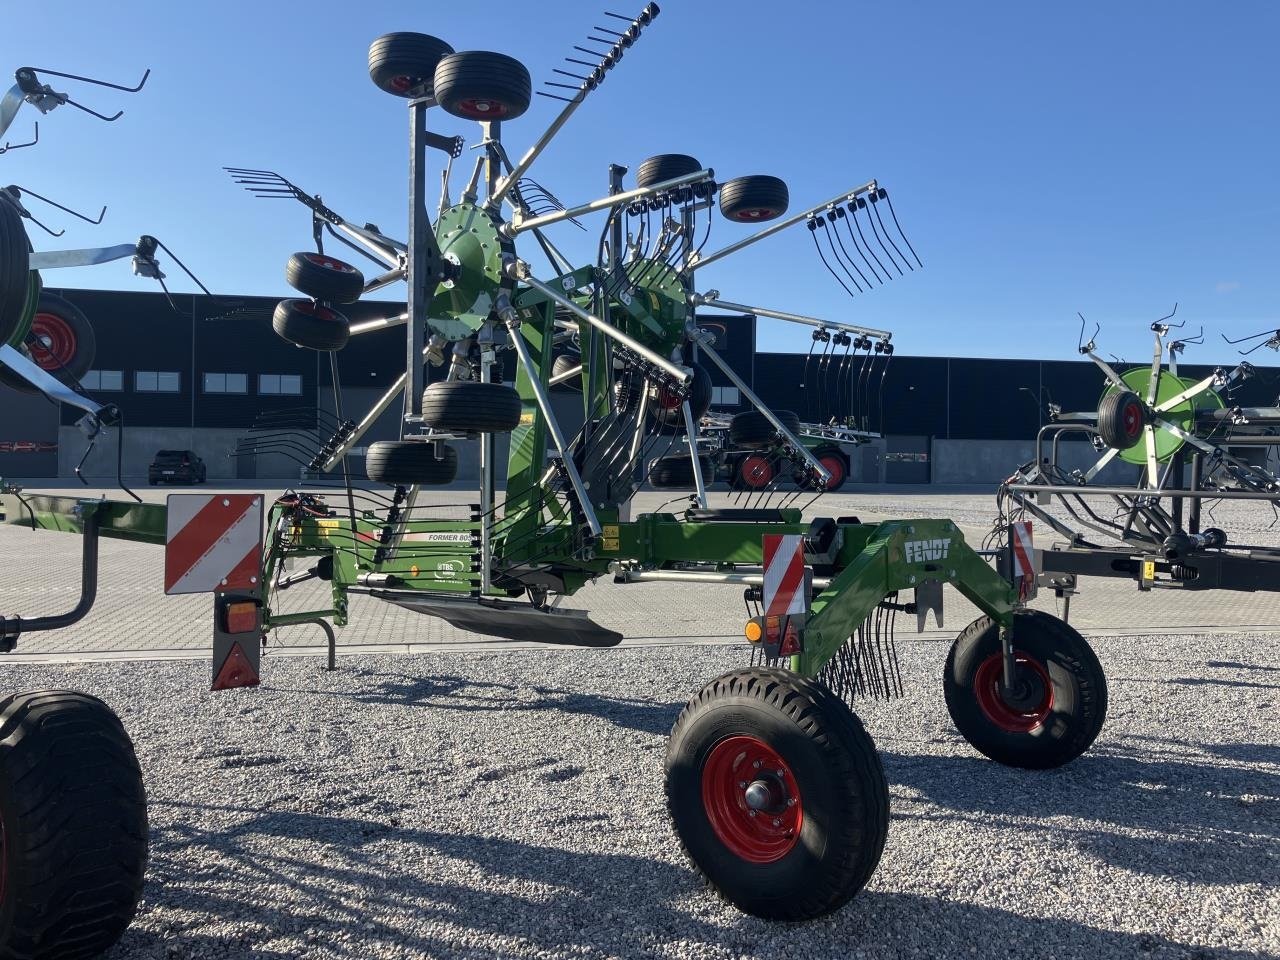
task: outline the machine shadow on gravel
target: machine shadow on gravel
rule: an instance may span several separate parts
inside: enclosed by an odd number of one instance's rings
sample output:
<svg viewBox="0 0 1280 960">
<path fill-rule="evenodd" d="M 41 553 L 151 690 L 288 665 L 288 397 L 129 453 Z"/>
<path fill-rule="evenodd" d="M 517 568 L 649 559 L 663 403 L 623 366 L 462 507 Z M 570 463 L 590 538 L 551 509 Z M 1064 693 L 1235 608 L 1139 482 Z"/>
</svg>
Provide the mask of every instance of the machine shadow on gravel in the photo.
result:
<svg viewBox="0 0 1280 960">
<path fill-rule="evenodd" d="M 1266 851 L 1280 841 L 1280 775 L 1263 770 L 1178 759 L 1147 759 L 1113 752 L 1089 754 L 1048 780 L 967 757 L 884 753 L 888 781 L 917 791 L 925 800 L 961 817 L 992 815 L 1028 819 L 1021 823 L 1011 818 L 1004 828 L 1060 834 L 1060 845 L 1079 848 L 1117 867 L 1212 884 L 1238 884 L 1242 870 L 1252 870 L 1241 858 L 1256 858 L 1256 874 L 1265 885 L 1280 885 Z M 1047 820 L 1059 817 L 1077 818 L 1088 826 L 1069 830 L 1045 824 Z M 1107 825 L 1158 835 L 1158 839 L 1105 829 Z M 1252 835 L 1262 842 L 1242 846 L 1241 835 Z M 897 809 L 895 817 L 912 816 Z"/>
<path fill-rule="evenodd" d="M 169 954 L 239 956 L 276 959 L 297 954 L 261 950 L 250 933 L 228 938 L 154 932 L 155 911 L 182 910 L 189 929 L 193 913 L 213 922 L 228 916 L 277 935 L 289 932 L 328 956 L 368 956 L 375 943 L 393 942 L 407 954 L 446 956 L 474 940 L 463 931 L 449 944 L 409 933 L 398 918 L 408 916 L 454 924 L 480 936 L 519 938 L 523 951 L 551 956 L 578 955 L 669 956 L 666 947 L 677 939 L 696 955 L 726 952 L 745 957 L 779 956 L 791 941 L 790 930 L 739 914 L 726 905 L 711 913 L 697 902 L 705 896 L 692 870 L 644 856 L 575 852 L 509 839 L 395 827 L 374 819 L 217 808 L 245 814 L 248 819 L 231 829 L 162 828 L 157 836 L 147 898 L 149 907 L 110 958 L 145 956 L 162 944 Z M 1007 944 L 1038 944 L 1059 956 L 1120 957 L 1211 957 L 1215 960 L 1258 960 L 1259 953 L 1200 948 L 1158 936 L 1110 931 L 1066 919 L 1038 917 L 916 893 L 878 891 L 874 886 L 840 912 L 804 926 L 807 957 L 847 956 L 855 943 L 862 956 L 901 956 L 907 935 L 921 943 L 956 945 L 934 956 L 970 957 L 970 945 L 990 940 L 995 932 Z M 516 883 L 519 894 L 471 889 L 419 868 L 439 858 L 464 861 L 485 875 Z M 187 851 L 205 846 L 218 848 L 239 875 L 217 892 L 209 888 L 207 861 Z M 324 842 L 327 854 L 325 864 L 304 864 L 294 842 Z M 235 891 L 266 890 L 285 883 L 300 894 L 288 904 L 277 895 L 256 900 Z M 555 887 L 555 909 L 528 893 L 529 883 Z M 390 840 L 407 846 L 390 864 L 383 844 Z M 361 891 L 366 900 L 359 904 L 346 898 L 344 888 Z M 205 805 L 192 805 L 191 814 L 199 816 Z M 391 910 L 395 919 L 379 919 Z"/>
<path fill-rule="evenodd" d="M 319 688 L 289 688 L 273 685 L 262 687 L 284 693 L 347 699 L 364 704 L 423 707 L 470 712 L 510 711 L 555 712 L 595 717 L 637 732 L 667 736 L 684 704 L 609 696 L 555 687 L 520 685 L 478 680 L 455 675 L 417 676 L 363 672 L 360 679 L 371 686 L 354 690 L 327 690 Z M 527 694 L 535 694 L 537 699 L 529 699 Z"/>
</svg>

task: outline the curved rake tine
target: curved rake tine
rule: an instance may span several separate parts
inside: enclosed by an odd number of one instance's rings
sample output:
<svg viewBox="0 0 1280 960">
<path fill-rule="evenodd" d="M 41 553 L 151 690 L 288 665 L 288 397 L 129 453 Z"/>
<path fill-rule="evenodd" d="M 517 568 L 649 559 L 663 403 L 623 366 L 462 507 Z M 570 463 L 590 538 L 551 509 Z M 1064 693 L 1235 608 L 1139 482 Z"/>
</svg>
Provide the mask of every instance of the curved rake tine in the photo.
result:
<svg viewBox="0 0 1280 960">
<path fill-rule="evenodd" d="M 885 200 L 899 234 L 914 258 L 920 268 L 923 268 L 923 264 L 900 225 L 893 205 L 887 190 L 881 189 L 879 192 L 880 197 Z"/>
<path fill-rule="evenodd" d="M 909 270 L 914 270 L 907 258 L 903 255 L 890 235 L 879 211 L 878 202 L 882 191 L 872 195 L 871 201 L 871 205 L 884 236 L 889 242 L 897 256 L 900 257 Z"/>
<path fill-rule="evenodd" d="M 878 272 L 875 276 L 883 282 L 891 276 L 865 237 L 860 221 L 857 216 L 857 210 L 865 209 L 866 203 L 864 199 L 860 197 L 850 204 L 850 212 L 859 236 L 864 247 L 879 268 L 885 275 L 884 279 L 880 278 Z"/>
</svg>

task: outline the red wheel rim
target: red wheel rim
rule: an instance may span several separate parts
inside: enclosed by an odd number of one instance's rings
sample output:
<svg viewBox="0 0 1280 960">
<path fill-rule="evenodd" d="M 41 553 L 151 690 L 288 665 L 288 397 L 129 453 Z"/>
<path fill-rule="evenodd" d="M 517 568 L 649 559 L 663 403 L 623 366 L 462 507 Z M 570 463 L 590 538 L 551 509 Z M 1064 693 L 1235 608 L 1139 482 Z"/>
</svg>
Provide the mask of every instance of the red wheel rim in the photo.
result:
<svg viewBox="0 0 1280 960">
<path fill-rule="evenodd" d="M 390 81 L 390 86 L 395 90 L 402 93 L 407 91 L 416 85 L 414 78 L 406 75 L 399 75 L 394 77 Z"/>
<path fill-rule="evenodd" d="M 354 267 L 339 260 L 334 259 L 321 254 L 306 253 L 302 256 L 309 262 L 325 269 L 340 273 L 349 274 L 354 274 L 357 272 Z"/>
<path fill-rule="evenodd" d="M 717 838 L 733 854 L 751 863 L 772 863 L 785 857 L 797 844 L 803 823 L 803 807 L 797 782 L 789 767 L 771 746 L 752 736 L 736 735 L 717 743 L 705 761 L 702 772 L 702 800 L 708 820 Z"/>
<path fill-rule="evenodd" d="M 778 211 L 771 208 L 747 208 L 736 211 L 731 218 L 736 221 L 747 222 L 760 221 L 770 219 L 778 216 Z"/>
<path fill-rule="evenodd" d="M 1003 654 L 999 652 L 992 654 L 978 667 L 974 683 L 978 705 L 991 722 L 1004 731 L 1012 733 L 1028 733 L 1042 725 L 1053 707 L 1053 685 L 1042 662 L 1015 650 L 1015 689 L 1007 699 L 1003 691 Z"/>
<path fill-rule="evenodd" d="M 768 485 L 773 479 L 774 471 L 768 459 L 757 455 L 752 455 L 745 458 L 742 464 L 741 473 L 745 485 L 753 489 L 759 489 Z"/>
<path fill-rule="evenodd" d="M 47 371 L 55 371 L 68 367 L 75 358 L 78 338 L 69 323 L 61 316 L 50 313 L 37 313 L 33 319 L 29 335 L 31 356 L 39 367 Z"/>
<path fill-rule="evenodd" d="M 318 319 L 334 321 L 338 321 L 338 314 L 334 311 L 315 302 L 306 300 L 295 302 L 294 309 L 299 312 L 311 315 Z"/>
<path fill-rule="evenodd" d="M 1140 434 L 1143 426 L 1142 419 L 1142 408 L 1138 402 L 1130 402 L 1124 406 L 1122 417 L 1125 434 L 1129 439 L 1136 439 Z"/>
<path fill-rule="evenodd" d="M 480 120 L 500 119 L 508 115 L 510 111 L 507 105 L 495 100 L 484 98 L 466 98 L 458 101 L 455 106 L 456 111 L 467 117 Z"/>
<path fill-rule="evenodd" d="M 665 388 L 661 388 L 657 393 L 655 399 L 657 406 L 666 411 L 671 411 L 680 408 L 683 401 L 675 394 Z"/>
<path fill-rule="evenodd" d="M 830 455 L 819 458 L 819 461 L 822 465 L 831 475 L 826 484 L 826 489 L 833 489 L 841 485 L 844 479 L 844 465 L 840 458 Z"/>
</svg>

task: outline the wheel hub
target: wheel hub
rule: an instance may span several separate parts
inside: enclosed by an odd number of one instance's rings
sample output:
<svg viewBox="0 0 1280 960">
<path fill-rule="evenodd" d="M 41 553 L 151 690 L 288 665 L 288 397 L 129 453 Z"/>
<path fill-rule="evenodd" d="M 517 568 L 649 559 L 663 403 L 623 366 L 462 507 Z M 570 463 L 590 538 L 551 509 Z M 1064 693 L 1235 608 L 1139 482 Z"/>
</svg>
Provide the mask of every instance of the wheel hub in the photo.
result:
<svg viewBox="0 0 1280 960">
<path fill-rule="evenodd" d="M 1044 665 L 1038 660 L 1015 650 L 1014 683 L 1006 689 L 1003 674 L 1003 653 L 996 653 L 987 658 L 979 667 L 974 681 L 975 693 L 979 707 L 991 722 L 1004 731 L 1012 733 L 1029 733 L 1042 725 L 1051 713 L 1054 699 L 1052 682 Z"/>
<path fill-rule="evenodd" d="M 70 365 L 75 358 L 77 347 L 76 334 L 67 321 L 53 313 L 37 313 L 32 321 L 30 335 L 35 342 L 31 345 L 32 358 L 40 368 L 49 371 L 57 371 Z"/>
<path fill-rule="evenodd" d="M 803 806 L 798 785 L 788 765 L 772 747 L 754 736 L 730 736 L 716 744 L 707 757 L 702 771 L 702 800 L 708 821 L 717 838 L 733 854 L 751 863 L 770 863 L 782 859 L 796 846 L 803 823 Z"/>
</svg>

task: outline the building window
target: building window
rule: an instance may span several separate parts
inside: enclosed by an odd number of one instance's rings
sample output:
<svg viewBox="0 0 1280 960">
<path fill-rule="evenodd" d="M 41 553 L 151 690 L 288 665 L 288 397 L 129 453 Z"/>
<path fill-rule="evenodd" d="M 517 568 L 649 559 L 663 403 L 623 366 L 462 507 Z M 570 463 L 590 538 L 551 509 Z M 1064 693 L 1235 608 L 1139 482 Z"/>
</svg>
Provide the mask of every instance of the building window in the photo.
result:
<svg viewBox="0 0 1280 960">
<path fill-rule="evenodd" d="M 264 395 L 301 395 L 302 391 L 301 375 L 259 374 L 258 379 L 258 393 Z"/>
<path fill-rule="evenodd" d="M 736 407 L 740 405 L 740 396 L 738 388 L 734 387 L 713 386 L 712 391 L 712 406 L 723 407 Z"/>
<path fill-rule="evenodd" d="M 247 394 L 247 374 L 241 373 L 204 373 L 203 378 L 203 388 L 205 393 L 216 393 Z"/>
<path fill-rule="evenodd" d="M 180 373 L 164 371 L 135 371 L 135 392 L 152 392 L 175 393 L 180 392 Z"/>
<path fill-rule="evenodd" d="M 81 380 L 81 384 L 85 389 L 100 391 L 123 391 L 123 372 L 116 370 L 90 370 L 85 373 Z"/>
</svg>

